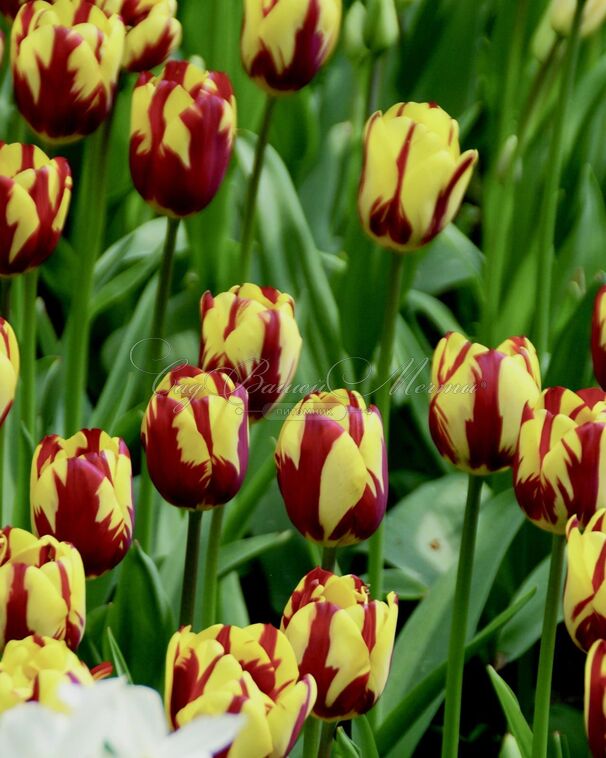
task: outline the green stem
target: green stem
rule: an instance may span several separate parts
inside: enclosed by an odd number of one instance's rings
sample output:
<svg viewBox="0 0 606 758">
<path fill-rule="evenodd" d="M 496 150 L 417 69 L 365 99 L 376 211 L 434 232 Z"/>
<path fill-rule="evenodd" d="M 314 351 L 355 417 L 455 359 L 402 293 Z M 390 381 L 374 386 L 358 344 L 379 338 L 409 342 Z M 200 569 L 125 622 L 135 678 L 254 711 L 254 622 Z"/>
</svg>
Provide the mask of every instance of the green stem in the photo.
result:
<svg viewBox="0 0 606 758">
<path fill-rule="evenodd" d="M 202 611 L 202 628 L 206 629 L 216 623 L 217 605 L 217 584 L 218 562 L 221 540 L 222 525 L 224 506 L 214 507 L 212 512 L 211 523 L 204 573 L 204 583 L 202 597 L 203 604 Z"/>
<path fill-rule="evenodd" d="M 448 656 L 448 664 L 446 686 L 445 717 L 442 747 L 442 758 L 456 758 L 458 751 L 463 675 L 470 591 L 471 587 L 481 491 L 483 480 L 470 474 L 461 541 L 453 606 Z"/>
<path fill-rule="evenodd" d="M 29 485 L 31 460 L 33 448 L 38 442 L 36 432 L 36 396 L 36 304 L 38 271 L 35 269 L 23 275 L 23 304 L 20 328 L 21 385 L 20 392 L 20 439 L 18 465 L 17 494 L 13 512 L 12 525 L 26 529 L 30 529 L 29 500 Z"/>
<path fill-rule="evenodd" d="M 539 218 L 538 241 L 537 294 L 537 317 L 535 327 L 535 345 L 540 356 L 546 353 L 549 341 L 554 240 L 560 179 L 562 167 L 562 150 L 564 127 L 570 101 L 572 97 L 576 67 L 580 43 L 579 31 L 585 0 L 578 0 L 571 33 L 568 39 L 562 73 L 561 88 L 557 101 L 546 169 L 547 173 L 542 198 L 542 204 Z"/>
<path fill-rule="evenodd" d="M 389 276 L 389 288 L 377 367 L 377 379 L 376 404 L 382 416 L 385 442 L 388 446 L 391 396 L 390 374 L 394 348 L 397 319 L 400 307 L 405 258 L 400 255 L 392 254 Z M 374 598 L 382 597 L 383 576 L 384 528 L 383 522 L 369 541 L 369 583 Z"/>
<path fill-rule="evenodd" d="M 275 477 L 275 462 L 273 452 L 256 471 L 249 481 L 228 508 L 223 533 L 222 542 L 225 544 L 242 538 L 246 532 L 249 521 L 260 500 Z"/>
<path fill-rule="evenodd" d="M 203 511 L 190 511 L 188 515 L 187 543 L 183 579 L 180 615 L 180 625 L 192 625 L 194 617 L 199 556 L 202 515 Z"/>
<path fill-rule="evenodd" d="M 553 661 L 561 591 L 565 543 L 565 537 L 561 535 L 553 535 L 550 569 L 545 605 L 535 700 L 533 727 L 533 739 L 532 758 L 544 758 L 547 754 Z"/>
<path fill-rule="evenodd" d="M 337 722 L 324 722 L 322 725 L 319 748 L 318 749 L 318 758 L 330 758 L 332 751 L 332 747 L 337 724 Z"/>
<path fill-rule="evenodd" d="M 256 209 L 258 189 L 263 165 L 265 151 L 267 146 L 272 116 L 276 100 L 273 96 L 268 95 L 266 101 L 261 125 L 256 145 L 253 168 L 249 183 L 246 197 L 242 230 L 240 259 L 241 263 L 240 272 L 240 282 L 246 282 L 250 276 Z"/>
<path fill-rule="evenodd" d="M 322 723 L 320 720 L 312 716 L 307 719 L 304 730 L 303 758 L 317 758 L 321 735 Z"/>
<path fill-rule="evenodd" d="M 89 351 L 90 329 L 90 303 L 93 291 L 94 266 L 103 244 L 107 207 L 107 156 L 111 117 L 85 143 L 82 169 L 75 216 L 72 244 L 79 260 L 78 273 L 73 284 L 74 288 L 70 314 L 66 329 L 65 372 L 65 434 L 70 435 L 81 429 L 83 416 L 83 403 L 85 398 Z"/>
<path fill-rule="evenodd" d="M 321 568 L 327 571 L 334 572 L 336 563 L 337 547 L 324 547 L 322 551 Z"/>
</svg>

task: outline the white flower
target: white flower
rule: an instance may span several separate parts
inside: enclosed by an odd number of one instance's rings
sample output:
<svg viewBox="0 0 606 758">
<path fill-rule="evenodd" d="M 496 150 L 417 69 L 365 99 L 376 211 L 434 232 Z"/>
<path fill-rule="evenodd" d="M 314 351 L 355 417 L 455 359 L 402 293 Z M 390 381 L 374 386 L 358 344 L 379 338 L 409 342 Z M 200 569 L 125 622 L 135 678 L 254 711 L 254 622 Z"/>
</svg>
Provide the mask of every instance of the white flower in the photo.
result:
<svg viewBox="0 0 606 758">
<path fill-rule="evenodd" d="M 90 758 L 207 758 L 231 744 L 243 724 L 240 716 L 199 717 L 175 733 L 169 733 L 161 699 L 157 692 L 147 687 L 129 685 L 119 678 L 100 682 L 91 687 L 67 686 L 61 696 L 74 708 L 70 715 L 54 712 L 35 702 L 26 703 L 13 708 L 0 715 L 0 741 L 2 758 Z"/>
</svg>

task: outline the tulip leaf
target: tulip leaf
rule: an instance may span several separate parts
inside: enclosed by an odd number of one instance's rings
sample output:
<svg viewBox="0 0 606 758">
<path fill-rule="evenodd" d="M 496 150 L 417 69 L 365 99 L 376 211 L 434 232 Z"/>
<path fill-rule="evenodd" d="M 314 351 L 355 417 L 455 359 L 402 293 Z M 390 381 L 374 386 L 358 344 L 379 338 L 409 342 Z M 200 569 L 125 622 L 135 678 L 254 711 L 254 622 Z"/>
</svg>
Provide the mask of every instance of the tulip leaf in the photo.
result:
<svg viewBox="0 0 606 758">
<path fill-rule="evenodd" d="M 219 592 L 220 604 L 220 609 L 219 617 L 224 624 L 230 624 L 235 626 L 244 627 L 250 624 L 250 619 L 244 594 L 241 585 L 239 576 L 236 571 L 232 571 L 222 579 Z"/>
<path fill-rule="evenodd" d="M 104 655 L 110 659 L 114 667 L 114 672 L 117 676 L 124 677 L 129 684 L 133 683 L 129 670 L 119 646 L 113 634 L 110 626 L 105 627 L 104 646 Z"/>
<path fill-rule="evenodd" d="M 526 720 L 523 715 L 516 697 L 514 693 L 507 683 L 502 679 L 492 666 L 488 666 L 487 670 L 507 721 L 508 726 L 515 738 L 523 758 L 530 758 L 532 751 L 532 732 Z"/>
<path fill-rule="evenodd" d="M 363 715 L 355 719 L 352 724 L 352 732 L 355 744 L 359 745 L 362 758 L 379 758 L 379 754 L 371 726 L 367 717 Z"/>
<path fill-rule="evenodd" d="M 483 256 L 479 249 L 453 224 L 451 224 L 426 247 L 418 266 L 413 285 L 414 289 L 435 296 L 458 288 L 467 284 L 473 284 L 475 291 L 479 292 L 483 262 Z"/>
<path fill-rule="evenodd" d="M 167 644 L 175 626 L 168 599 L 162 586 L 158 571 L 152 559 L 144 553 L 139 544 L 135 542 L 122 563 L 120 576 L 113 601 L 110 605 L 107 618 L 107 624 L 111 629 L 131 673 L 134 682 L 158 688 L 162 681 Z"/>
<path fill-rule="evenodd" d="M 361 758 L 362 755 L 366 758 L 366 754 L 360 752 L 355 744 L 347 735 L 343 727 L 338 727 L 335 734 L 334 748 L 332 752 L 342 758 Z"/>
<path fill-rule="evenodd" d="M 282 546 L 291 539 L 293 535 L 292 531 L 284 531 L 251 537 L 224 545 L 220 549 L 218 569 L 218 575 L 221 579 L 245 563 L 261 555 L 275 547 Z"/>
<path fill-rule="evenodd" d="M 504 737 L 499 756 L 499 758 L 523 758 L 522 753 L 515 738 L 512 734 L 508 734 Z"/>
</svg>

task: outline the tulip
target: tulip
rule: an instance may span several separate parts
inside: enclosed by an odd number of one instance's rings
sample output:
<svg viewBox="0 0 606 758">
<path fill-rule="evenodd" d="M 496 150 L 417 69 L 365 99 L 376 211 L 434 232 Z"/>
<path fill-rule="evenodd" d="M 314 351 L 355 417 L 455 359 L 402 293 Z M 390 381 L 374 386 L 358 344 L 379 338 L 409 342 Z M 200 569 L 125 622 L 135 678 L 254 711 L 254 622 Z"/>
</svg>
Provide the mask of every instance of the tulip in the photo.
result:
<svg viewBox="0 0 606 758">
<path fill-rule="evenodd" d="M 246 472 L 248 460 L 247 392 L 240 386 L 236 386 L 226 374 L 217 371 L 206 372 L 191 366 L 184 366 L 168 373 L 157 388 L 147 408 L 142 425 L 142 441 L 146 452 L 148 469 L 152 481 L 164 499 L 176 506 L 201 510 L 224 504 L 238 493 Z"/>
<path fill-rule="evenodd" d="M 9 323 L 0 317 L 0 427 L 3 424 L 12 406 L 15 396 L 17 383 L 19 375 L 20 357 L 18 344 L 13 330 Z"/>
<path fill-rule="evenodd" d="M 595 299 L 593 313 L 591 339 L 591 347 L 593 367 L 596 378 L 602 389 L 606 389 L 606 286 L 602 286 L 598 292 Z"/>
<path fill-rule="evenodd" d="M 606 490 L 601 481 L 606 463 L 606 449 L 602 446 L 606 427 L 606 394 L 599 390 L 573 392 L 560 386 L 546 390 L 534 406 L 525 409 L 513 471 L 515 492 L 518 502 L 529 519 L 542 529 L 558 534 L 563 534 L 570 516 L 577 516 L 582 525 L 587 525 L 597 509 L 606 507 Z"/>
<path fill-rule="evenodd" d="M 385 114 L 378 112 L 371 116 L 366 125 L 364 136 L 364 158 L 358 196 L 358 212 L 365 232 L 382 246 L 401 253 L 413 251 L 428 243 L 450 223 L 458 211 L 478 157 L 477 150 L 468 150 L 461 155 L 458 136 L 458 123 L 434 103 L 411 103 L 394 104 Z"/>
<path fill-rule="evenodd" d="M 512 466 L 524 407 L 535 402 L 540 395 L 540 371 L 535 350 L 531 342 L 525 337 L 510 337 L 495 349 L 489 349 L 478 343 L 471 343 L 458 333 L 448 333 L 437 346 L 433 358 L 430 394 L 429 426 L 432 438 L 441 455 L 461 469 L 476 474 L 485 474 Z"/>
<path fill-rule="evenodd" d="M 99 429 L 89 430 L 85 429 L 66 440 L 56 435 L 47 436 L 37 447 L 32 461 L 30 495 L 33 530 L 38 536 L 51 535 L 59 540 L 72 543 L 80 552 L 87 576 L 98 576 L 113 568 L 122 560 L 131 545 L 134 520 L 130 452 L 122 439 L 110 437 Z"/>
<path fill-rule="evenodd" d="M 276 449 L 278 481 L 290 520 L 304 536 L 327 547 L 350 545 L 366 539 L 376 531 L 385 513 L 388 490 L 387 460 L 381 415 L 375 406 L 366 407 L 364 400 L 358 393 L 342 389 L 331 392 L 322 392 L 309 395 L 295 406 L 282 426 Z"/>
<path fill-rule="evenodd" d="M 601 509 L 592 516 L 584 530 L 577 517 L 571 518 L 567 526 L 567 537 L 568 567 L 563 602 L 566 627 L 575 644 L 586 652 L 595 641 L 606 637 L 606 583 L 604 582 L 606 569 L 606 509 Z"/>
<path fill-rule="evenodd" d="M 102 664 L 91 671 L 63 641 L 39 635 L 32 635 L 20 640 L 13 640 L 7 643 L 0 664 L 0 713 L 21 703 L 33 701 L 39 702 L 46 707 L 59 712 L 68 712 L 68 707 L 62 696 L 62 689 L 65 685 L 76 684 L 91 687 L 95 682 L 111 673 L 111 664 Z"/>
<path fill-rule="evenodd" d="M 242 713 L 248 719 L 227 753 L 220 753 L 231 758 L 245 758 L 249 756 L 264 756 L 280 758 L 289 754 L 315 701 L 316 687 L 312 676 L 300 675 L 292 648 L 284 635 L 268 623 L 242 627 L 215 625 L 195 635 L 188 625 L 174 634 L 168 646 L 166 666 L 165 705 L 168 717 L 174 728 L 182 727 L 202 715 L 235 714 Z"/>
<path fill-rule="evenodd" d="M 49 257 L 54 250 L 62 233 L 71 199 L 72 181 L 70 167 L 64 158 L 49 159 L 41 149 L 32 145 L 0 143 L 0 276 L 19 274 L 38 266 Z"/>
<path fill-rule="evenodd" d="M 202 210 L 209 204 L 218 190 L 229 164 L 236 130 L 236 105 L 230 81 L 226 74 L 204 71 L 184 61 L 169 61 L 158 78 L 148 72 L 140 75 L 133 94 L 131 121 L 130 164 L 132 179 L 139 194 L 157 211 L 173 217 L 184 217 Z"/>
<path fill-rule="evenodd" d="M 606 754 L 606 641 L 597 639 L 589 651 L 585 665 L 585 677 L 584 710 L 585 724 L 589 745 L 593 758 L 605 758 Z"/>
<path fill-rule="evenodd" d="M 387 602 L 370 601 L 368 589 L 358 577 L 351 575 L 340 577 L 317 567 L 302 579 L 290 597 L 283 614 L 281 628 L 292 645 L 302 675 L 312 675 L 316 682 L 318 693 L 313 713 L 319 718 L 328 721 L 352 718 L 365 713 L 374 705 L 383 692 L 389 673 L 398 613 L 398 598 L 392 591 L 387 597 Z"/>
<path fill-rule="evenodd" d="M 22 639 L 32 634 L 38 634 L 64 640 L 71 649 L 76 649 L 82 637 L 85 623 L 85 576 L 81 558 L 77 550 L 70 544 L 61 542 L 50 536 L 38 538 L 24 530 L 7 527 L 0 531 L 0 650 L 11 640 Z"/>
<path fill-rule="evenodd" d="M 121 16 L 126 28 L 126 35 L 122 65 L 128 71 L 139 72 L 154 68 L 163 63 L 178 46 L 181 40 L 182 26 L 176 18 L 177 6 L 176 0 L 94 0 L 108 15 L 117 14 Z"/>
<path fill-rule="evenodd" d="M 559 34 L 563 36 L 567 36 L 571 33 L 577 0 L 552 0 L 549 9 L 549 18 L 552 28 Z M 587 0 L 582 13 L 581 20 L 580 33 L 581 37 L 587 37 L 599 28 L 603 22 L 606 15 L 606 0 Z"/>
<path fill-rule="evenodd" d="M 48 142 L 70 142 L 94 132 L 107 117 L 112 108 L 124 45 L 124 25 L 118 15 L 108 16 L 92 3 L 85 0 L 57 0 L 52 4 L 43 0 L 36 0 L 22 6 L 14 22 L 11 39 L 11 62 L 13 74 L 15 98 L 22 115 L 34 131 Z"/>
<path fill-rule="evenodd" d="M 289 295 L 268 287 L 262 287 L 252 284 L 243 284 L 213 297 L 209 291 L 201 298 L 201 341 L 199 365 L 205 370 L 219 369 L 235 377 L 246 388 L 249 398 L 249 411 L 252 417 L 259 417 L 266 414 L 283 395 L 295 374 L 301 350 L 302 341 L 294 315 L 294 299 Z"/>
<path fill-rule="evenodd" d="M 342 11 L 342 0 L 256 0 L 244 0 L 244 17 L 241 40 L 241 54 L 243 65 L 248 75 L 262 88 L 270 94 L 282 94 L 299 90 L 311 81 L 334 49 L 338 40 Z"/>
</svg>

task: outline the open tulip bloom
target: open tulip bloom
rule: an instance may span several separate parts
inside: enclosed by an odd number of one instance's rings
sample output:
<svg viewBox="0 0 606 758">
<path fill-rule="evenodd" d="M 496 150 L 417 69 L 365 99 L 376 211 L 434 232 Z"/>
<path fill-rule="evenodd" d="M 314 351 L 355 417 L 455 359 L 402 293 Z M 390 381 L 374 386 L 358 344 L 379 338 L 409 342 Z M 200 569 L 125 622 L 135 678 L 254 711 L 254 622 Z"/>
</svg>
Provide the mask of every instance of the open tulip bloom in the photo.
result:
<svg viewBox="0 0 606 758">
<path fill-rule="evenodd" d="M 7 321 L 0 317 L 0 427 L 2 426 L 13 404 L 19 374 L 20 360 L 19 347 L 13 330 L 11 326 Z"/>
</svg>

